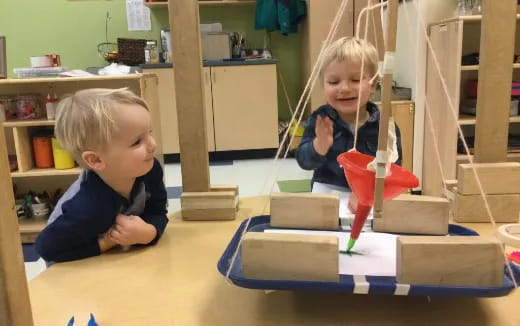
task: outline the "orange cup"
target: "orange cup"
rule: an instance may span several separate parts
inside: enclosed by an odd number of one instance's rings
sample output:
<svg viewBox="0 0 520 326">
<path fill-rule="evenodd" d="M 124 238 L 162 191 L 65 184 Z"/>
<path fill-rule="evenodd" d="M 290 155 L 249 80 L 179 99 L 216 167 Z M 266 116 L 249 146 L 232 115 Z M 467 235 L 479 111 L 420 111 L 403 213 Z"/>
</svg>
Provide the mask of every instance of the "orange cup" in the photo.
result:
<svg viewBox="0 0 520 326">
<path fill-rule="evenodd" d="M 35 164 L 37 168 L 50 168 L 54 165 L 53 161 L 52 146 L 50 137 L 33 137 L 32 141 L 33 143 L 33 148 L 34 154 Z"/>
</svg>

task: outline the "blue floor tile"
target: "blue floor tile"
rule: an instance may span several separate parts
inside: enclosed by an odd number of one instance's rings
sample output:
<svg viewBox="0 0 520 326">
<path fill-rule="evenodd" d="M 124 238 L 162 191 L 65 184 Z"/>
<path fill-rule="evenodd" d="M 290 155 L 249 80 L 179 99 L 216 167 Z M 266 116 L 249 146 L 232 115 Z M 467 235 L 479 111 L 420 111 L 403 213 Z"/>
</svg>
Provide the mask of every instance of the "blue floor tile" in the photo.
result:
<svg viewBox="0 0 520 326">
<path fill-rule="evenodd" d="M 182 193 L 182 187 L 180 186 L 176 186 L 178 187 L 168 187 L 166 188 L 167 194 L 168 199 L 175 199 L 180 198 L 180 197 Z"/>
<path fill-rule="evenodd" d="M 35 246 L 32 244 L 23 244 L 22 247 L 24 258 L 24 262 L 33 262 L 37 261 L 40 257 L 37 252 L 36 253 Z"/>
</svg>

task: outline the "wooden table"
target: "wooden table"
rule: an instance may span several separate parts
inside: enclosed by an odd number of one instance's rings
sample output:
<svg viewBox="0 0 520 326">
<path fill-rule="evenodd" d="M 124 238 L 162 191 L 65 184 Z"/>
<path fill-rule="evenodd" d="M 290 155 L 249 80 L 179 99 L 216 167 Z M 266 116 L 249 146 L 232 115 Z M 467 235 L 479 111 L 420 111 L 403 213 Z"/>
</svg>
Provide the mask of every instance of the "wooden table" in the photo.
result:
<svg viewBox="0 0 520 326">
<path fill-rule="evenodd" d="M 76 316 L 76 325 L 86 325 L 90 311 L 94 314 L 100 326 L 122 325 L 155 326 L 178 325 L 182 326 L 245 325 L 251 326 L 280 325 L 499 325 L 520 325 L 520 290 L 515 291 L 507 297 L 486 299 L 476 298 L 452 298 L 432 297 L 430 302 L 427 297 L 403 296 L 376 296 L 345 294 L 281 291 L 266 293 L 262 291 L 245 289 L 228 284 L 216 269 L 217 262 L 240 222 L 245 218 L 260 214 L 265 202 L 265 196 L 241 199 L 238 219 L 234 221 L 216 222 L 184 222 L 175 214 L 158 246 L 124 252 L 112 252 L 96 257 L 79 261 L 54 265 L 29 283 L 29 287 L 35 325 L 64 325 L 72 315 Z M 474 228 L 483 234 L 490 233 L 489 226 L 481 224 Z"/>
</svg>

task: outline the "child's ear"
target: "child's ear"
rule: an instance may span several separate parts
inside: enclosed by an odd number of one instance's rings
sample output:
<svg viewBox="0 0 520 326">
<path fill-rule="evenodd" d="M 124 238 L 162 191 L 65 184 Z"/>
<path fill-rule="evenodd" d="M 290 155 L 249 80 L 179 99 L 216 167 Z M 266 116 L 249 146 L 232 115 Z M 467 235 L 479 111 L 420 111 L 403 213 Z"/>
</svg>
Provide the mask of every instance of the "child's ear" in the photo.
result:
<svg viewBox="0 0 520 326">
<path fill-rule="evenodd" d="M 81 154 L 81 156 L 86 165 L 91 169 L 96 172 L 101 171 L 105 168 L 105 164 L 101 157 L 100 158 L 99 154 L 93 151 L 86 151 Z"/>
</svg>

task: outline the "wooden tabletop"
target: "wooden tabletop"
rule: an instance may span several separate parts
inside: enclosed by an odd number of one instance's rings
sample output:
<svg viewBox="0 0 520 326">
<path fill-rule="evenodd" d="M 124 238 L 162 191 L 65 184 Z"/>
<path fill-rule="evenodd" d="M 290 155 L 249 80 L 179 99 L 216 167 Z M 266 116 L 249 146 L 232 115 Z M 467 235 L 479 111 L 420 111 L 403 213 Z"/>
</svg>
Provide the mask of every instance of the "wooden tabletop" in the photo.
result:
<svg viewBox="0 0 520 326">
<path fill-rule="evenodd" d="M 234 221 L 212 222 L 187 222 L 180 220 L 177 213 L 170 223 L 163 237 L 156 246 L 142 249 L 133 249 L 127 252 L 110 252 L 97 257 L 69 263 L 56 264 L 31 281 L 29 287 L 35 325 L 65 325 L 73 314 L 76 319 L 76 325 L 86 325 L 89 313 L 93 313 L 100 326 L 193 325 L 215 326 L 222 325 L 246 325 L 251 326 L 282 325 L 426 325 L 520 325 L 520 291 L 516 290 L 507 297 L 483 299 L 479 298 L 430 297 L 404 296 L 376 296 L 328 293 L 277 291 L 267 293 L 263 291 L 246 289 L 228 284 L 216 269 L 216 264 L 239 224 L 245 218 L 261 214 L 266 197 L 240 199 L 239 217 Z M 470 226 L 483 234 L 490 234 L 490 227 L 484 224 Z"/>
</svg>

